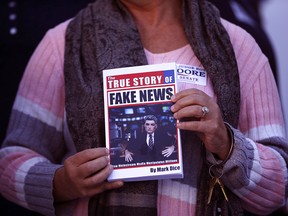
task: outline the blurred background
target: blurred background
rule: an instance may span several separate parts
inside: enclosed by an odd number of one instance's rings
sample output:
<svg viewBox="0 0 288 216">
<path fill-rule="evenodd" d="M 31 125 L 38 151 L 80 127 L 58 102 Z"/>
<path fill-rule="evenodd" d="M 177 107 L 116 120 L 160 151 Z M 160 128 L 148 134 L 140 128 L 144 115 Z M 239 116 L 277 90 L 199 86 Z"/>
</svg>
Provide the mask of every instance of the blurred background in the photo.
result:
<svg viewBox="0 0 288 216">
<path fill-rule="evenodd" d="M 260 6 L 263 27 L 267 33 L 269 37 L 275 52 L 276 61 L 278 70 L 278 83 L 280 94 L 282 100 L 282 104 L 285 117 L 286 125 L 286 137 L 288 137 L 288 40 L 288 0 L 263 0 Z"/>
</svg>

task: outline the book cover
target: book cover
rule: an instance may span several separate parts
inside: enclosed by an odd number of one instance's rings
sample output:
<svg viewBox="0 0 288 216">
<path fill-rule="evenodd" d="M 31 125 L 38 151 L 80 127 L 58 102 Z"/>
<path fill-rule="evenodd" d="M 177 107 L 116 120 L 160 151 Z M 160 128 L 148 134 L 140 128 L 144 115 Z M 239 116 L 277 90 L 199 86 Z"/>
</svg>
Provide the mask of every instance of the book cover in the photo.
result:
<svg viewBox="0 0 288 216">
<path fill-rule="evenodd" d="M 159 64 L 111 69 L 103 71 L 103 75 L 105 122 L 106 147 L 110 150 L 110 162 L 114 168 L 113 173 L 109 176 L 108 181 L 117 180 L 131 181 L 148 180 L 170 178 L 183 178 L 182 154 L 179 131 L 176 126 L 176 122 L 170 109 L 172 105 L 171 96 L 176 93 L 177 89 L 176 74 L 176 63 L 167 63 L 165 64 Z"/>
</svg>

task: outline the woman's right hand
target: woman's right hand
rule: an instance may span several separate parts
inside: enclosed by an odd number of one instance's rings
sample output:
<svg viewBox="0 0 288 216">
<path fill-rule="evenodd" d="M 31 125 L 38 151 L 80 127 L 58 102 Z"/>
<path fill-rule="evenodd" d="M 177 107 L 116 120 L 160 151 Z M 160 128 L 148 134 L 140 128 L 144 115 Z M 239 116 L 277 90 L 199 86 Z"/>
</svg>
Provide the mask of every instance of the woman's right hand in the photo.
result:
<svg viewBox="0 0 288 216">
<path fill-rule="evenodd" d="M 64 166 L 60 168 L 55 172 L 54 181 L 54 188 L 53 193 L 55 202 L 61 202 L 75 199 L 85 197 L 90 197 L 94 195 L 98 194 L 106 190 L 115 189 L 123 186 L 123 181 L 106 182 L 106 180 L 111 173 L 113 169 L 112 165 L 109 162 L 109 151 L 105 148 L 94 148 L 81 151 L 70 157 L 65 160 Z"/>
</svg>

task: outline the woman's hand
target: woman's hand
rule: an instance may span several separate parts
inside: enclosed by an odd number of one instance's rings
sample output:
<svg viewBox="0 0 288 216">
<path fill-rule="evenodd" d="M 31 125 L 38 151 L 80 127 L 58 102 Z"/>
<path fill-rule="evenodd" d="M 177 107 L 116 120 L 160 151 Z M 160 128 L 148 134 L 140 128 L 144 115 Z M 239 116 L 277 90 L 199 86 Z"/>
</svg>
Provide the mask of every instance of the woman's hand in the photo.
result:
<svg viewBox="0 0 288 216">
<path fill-rule="evenodd" d="M 55 201 L 56 202 L 66 201 L 84 197 L 90 197 L 96 194 L 98 194 L 104 191 L 121 187 L 124 183 L 122 181 L 108 182 L 106 180 L 113 170 L 112 165 L 109 164 L 109 151 L 105 148 L 92 148 L 94 149 L 89 149 L 79 152 L 72 156 L 66 159 L 63 167 L 59 168 L 56 172 L 54 178 L 54 189 L 53 193 Z"/>
<path fill-rule="evenodd" d="M 178 120 L 177 127 L 184 130 L 189 130 L 197 132 L 200 138 L 204 144 L 206 149 L 212 153 L 217 155 L 221 160 L 225 160 L 228 154 L 230 148 L 231 142 L 229 135 L 223 120 L 221 114 L 220 110 L 216 102 L 210 97 L 202 91 L 195 89 L 188 89 L 180 92 L 176 94 L 172 97 L 172 100 L 175 104 L 171 107 L 171 111 L 174 112 L 174 118 Z M 202 110 L 203 106 L 209 108 L 209 112 L 205 114 Z"/>
</svg>

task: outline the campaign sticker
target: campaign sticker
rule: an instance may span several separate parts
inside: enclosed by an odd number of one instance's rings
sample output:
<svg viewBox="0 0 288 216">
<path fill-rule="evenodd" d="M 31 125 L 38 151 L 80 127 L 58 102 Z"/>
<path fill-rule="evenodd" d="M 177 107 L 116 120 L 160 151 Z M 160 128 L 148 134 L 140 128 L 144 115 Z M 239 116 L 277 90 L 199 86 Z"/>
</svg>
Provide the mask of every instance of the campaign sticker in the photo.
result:
<svg viewBox="0 0 288 216">
<path fill-rule="evenodd" d="M 177 81 L 182 82 L 191 83 L 203 86 L 206 86 L 207 84 L 207 72 L 202 68 L 197 67 L 188 65 L 177 64 Z"/>
</svg>

